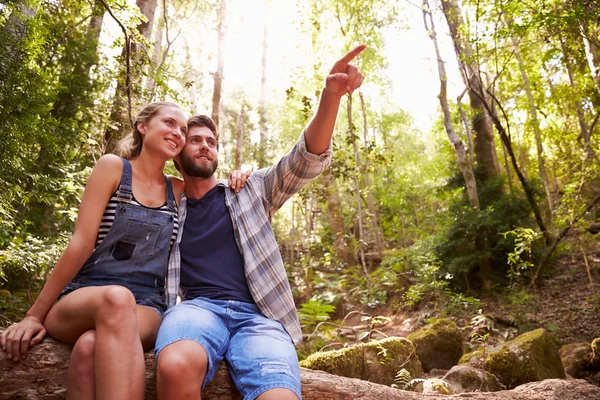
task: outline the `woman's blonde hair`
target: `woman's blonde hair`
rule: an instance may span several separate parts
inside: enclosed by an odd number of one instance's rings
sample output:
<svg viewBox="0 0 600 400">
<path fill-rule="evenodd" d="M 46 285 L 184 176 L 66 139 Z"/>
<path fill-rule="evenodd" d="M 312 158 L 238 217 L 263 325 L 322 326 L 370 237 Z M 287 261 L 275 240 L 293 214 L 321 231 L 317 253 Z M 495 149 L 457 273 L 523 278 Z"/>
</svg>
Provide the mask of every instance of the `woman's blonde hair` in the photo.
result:
<svg viewBox="0 0 600 400">
<path fill-rule="evenodd" d="M 137 127 L 139 122 L 149 123 L 152 118 L 162 109 L 168 107 L 173 107 L 178 109 L 182 109 L 178 105 L 170 102 L 154 102 L 145 106 L 138 115 L 134 122 L 133 131 L 126 136 L 119 142 L 118 151 L 121 157 L 129 160 L 137 157 L 141 153 L 143 142 L 143 136 Z"/>
</svg>

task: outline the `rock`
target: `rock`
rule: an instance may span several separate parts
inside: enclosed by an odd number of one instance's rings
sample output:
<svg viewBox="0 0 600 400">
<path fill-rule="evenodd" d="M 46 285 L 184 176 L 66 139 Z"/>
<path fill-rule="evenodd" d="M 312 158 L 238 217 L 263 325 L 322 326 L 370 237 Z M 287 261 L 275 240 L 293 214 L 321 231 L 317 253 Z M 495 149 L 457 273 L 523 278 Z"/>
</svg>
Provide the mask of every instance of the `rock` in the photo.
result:
<svg viewBox="0 0 600 400">
<path fill-rule="evenodd" d="M 423 385 L 423 389 L 422 394 L 438 394 L 449 395 L 455 393 L 449 383 L 441 379 L 435 378 L 424 380 Z"/>
<path fill-rule="evenodd" d="M 484 365 L 484 359 L 486 355 L 483 348 L 481 348 L 472 352 L 464 354 L 458 361 L 457 365 L 465 365 L 470 366 L 476 369 L 483 369 Z"/>
<path fill-rule="evenodd" d="M 576 378 L 583 378 L 582 374 L 589 365 L 591 354 L 591 346 L 587 343 L 571 343 L 573 344 L 568 344 L 560 348 L 559 353 L 560 357 L 566 373 L 570 376 Z"/>
<path fill-rule="evenodd" d="M 11 294 L 9 290 L 3 289 L 1 289 L 0 292 L 0 299 L 7 299 L 11 298 Z"/>
<path fill-rule="evenodd" d="M 454 322 L 448 319 L 436 319 L 431 323 L 412 333 L 407 337 L 416 347 L 416 351 L 424 371 L 427 372 L 434 368 L 449 369 L 457 364 L 463 353 L 462 334 Z"/>
<path fill-rule="evenodd" d="M 446 375 L 442 379 L 450 384 L 454 393 L 475 392 L 493 392 L 501 389 L 501 384 L 495 376 L 485 371 L 464 365 L 457 365 L 450 369 Z"/>
<path fill-rule="evenodd" d="M 492 373 L 508 388 L 513 388 L 525 383 L 547 379 L 567 377 L 558 352 L 548 332 L 541 328 L 521 335 L 511 341 L 504 343 L 500 349 L 488 355 L 484 363 L 484 369 Z"/>
<path fill-rule="evenodd" d="M 429 371 L 429 376 L 432 377 L 437 377 L 441 378 L 449 371 L 446 369 L 440 369 L 434 368 Z"/>
<path fill-rule="evenodd" d="M 410 374 L 412 379 L 422 376 L 422 368 L 415 352 L 415 347 L 409 340 L 399 337 L 391 337 L 382 340 L 361 344 L 343 349 L 312 354 L 299 364 L 303 367 L 315 370 L 321 370 L 336 375 L 366 380 L 387 385 L 394 383 L 395 374 L 404 367 Z"/>
</svg>

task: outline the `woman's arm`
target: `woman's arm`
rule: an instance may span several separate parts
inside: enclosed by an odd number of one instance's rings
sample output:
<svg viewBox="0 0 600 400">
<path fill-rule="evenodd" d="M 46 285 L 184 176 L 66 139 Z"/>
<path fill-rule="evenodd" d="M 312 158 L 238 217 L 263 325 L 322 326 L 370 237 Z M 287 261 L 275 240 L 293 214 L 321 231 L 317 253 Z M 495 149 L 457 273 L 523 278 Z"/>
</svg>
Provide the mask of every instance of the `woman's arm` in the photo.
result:
<svg viewBox="0 0 600 400">
<path fill-rule="evenodd" d="M 50 274 L 39 296 L 22 321 L 9 327 L 0 338 L 0 345 L 10 359 L 19 360 L 19 356 L 26 358 L 28 347 L 41 341 L 46 333 L 43 324 L 45 317 L 61 292 L 72 279 L 93 252 L 98 231 L 106 205 L 119 184 L 122 170 L 122 162 L 119 157 L 112 155 L 107 155 L 100 158 L 89 177 L 82 199 L 73 235 L 66 249 L 61 256 Z"/>
</svg>

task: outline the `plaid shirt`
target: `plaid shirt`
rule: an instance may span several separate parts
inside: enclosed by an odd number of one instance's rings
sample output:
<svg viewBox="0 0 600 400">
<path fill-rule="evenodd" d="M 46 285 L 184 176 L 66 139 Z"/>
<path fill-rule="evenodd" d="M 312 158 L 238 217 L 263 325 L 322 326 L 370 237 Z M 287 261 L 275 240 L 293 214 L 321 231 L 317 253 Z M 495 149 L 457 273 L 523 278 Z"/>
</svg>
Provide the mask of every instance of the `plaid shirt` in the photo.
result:
<svg viewBox="0 0 600 400">
<path fill-rule="evenodd" d="M 281 255 L 270 224 L 271 217 L 289 198 L 329 166 L 331 159 L 331 145 L 323 154 L 317 155 L 308 153 L 303 132 L 294 148 L 271 167 L 253 172 L 242 190 L 237 193 L 227 187 L 226 181 L 219 181 L 218 185 L 226 187 L 226 204 L 233 222 L 235 238 L 244 261 L 246 280 L 254 300 L 264 315 L 281 323 L 296 345 L 302 341 L 302 334 L 294 301 Z M 182 194 L 179 209 L 179 230 L 177 240 L 172 249 L 168 264 L 167 285 L 167 303 L 169 307 L 175 306 L 180 282 L 180 243 L 186 216 L 186 196 Z"/>
</svg>

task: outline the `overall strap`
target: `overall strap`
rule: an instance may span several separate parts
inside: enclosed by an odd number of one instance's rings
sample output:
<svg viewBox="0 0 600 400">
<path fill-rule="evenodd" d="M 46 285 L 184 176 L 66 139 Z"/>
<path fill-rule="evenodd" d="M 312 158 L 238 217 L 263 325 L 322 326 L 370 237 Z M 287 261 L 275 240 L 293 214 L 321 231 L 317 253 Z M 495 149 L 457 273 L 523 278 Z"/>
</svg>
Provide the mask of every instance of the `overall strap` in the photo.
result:
<svg viewBox="0 0 600 400">
<path fill-rule="evenodd" d="M 166 189 L 166 197 L 169 210 L 175 213 L 179 212 L 178 211 L 174 195 L 171 179 L 165 175 Z"/>
<path fill-rule="evenodd" d="M 117 198 L 119 202 L 123 202 L 130 203 L 133 197 L 132 184 L 132 168 L 130 163 L 126 158 L 121 158 L 123 163 L 123 169 L 121 179 L 119 186 L 117 190 Z"/>
</svg>

